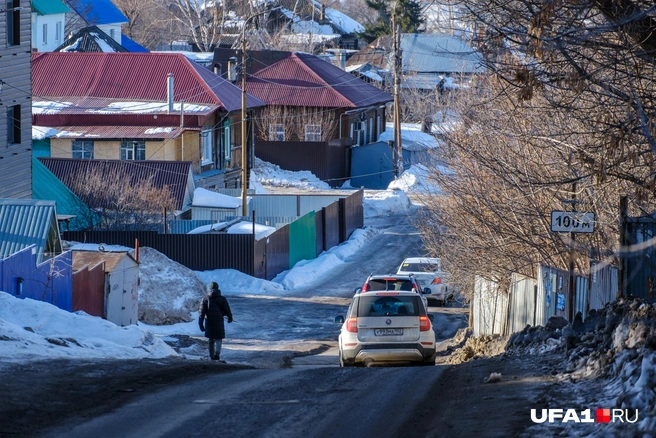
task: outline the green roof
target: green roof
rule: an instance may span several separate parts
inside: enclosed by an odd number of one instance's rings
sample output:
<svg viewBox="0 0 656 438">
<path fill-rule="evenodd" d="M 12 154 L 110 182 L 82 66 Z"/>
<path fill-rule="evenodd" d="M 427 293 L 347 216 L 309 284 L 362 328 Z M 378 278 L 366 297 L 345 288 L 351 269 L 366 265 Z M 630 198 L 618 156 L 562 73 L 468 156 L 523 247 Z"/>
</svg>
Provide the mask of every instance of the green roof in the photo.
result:
<svg viewBox="0 0 656 438">
<path fill-rule="evenodd" d="M 57 213 L 61 215 L 71 215 L 76 217 L 71 219 L 68 229 L 75 230 L 84 229 L 90 226 L 89 220 L 95 220 L 95 214 L 60 180 L 42 163 L 35 157 L 32 158 L 32 166 L 33 196 L 34 200 L 49 200 L 56 201 L 57 207 Z"/>
<path fill-rule="evenodd" d="M 40 15 L 47 15 L 65 13 L 69 13 L 73 11 L 60 0 L 32 0 L 32 10 Z"/>
</svg>

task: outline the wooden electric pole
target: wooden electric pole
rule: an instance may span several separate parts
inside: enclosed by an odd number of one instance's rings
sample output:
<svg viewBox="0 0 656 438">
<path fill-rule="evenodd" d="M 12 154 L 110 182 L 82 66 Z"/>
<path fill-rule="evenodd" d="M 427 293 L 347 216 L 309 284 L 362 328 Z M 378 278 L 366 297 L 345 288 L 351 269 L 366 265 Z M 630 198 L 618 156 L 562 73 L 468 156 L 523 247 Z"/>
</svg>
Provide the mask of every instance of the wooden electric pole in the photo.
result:
<svg viewBox="0 0 656 438">
<path fill-rule="evenodd" d="M 247 217 L 247 164 L 247 140 L 246 117 L 246 45 L 246 40 L 245 36 L 246 30 L 246 24 L 244 24 L 244 29 L 242 35 L 242 51 L 241 74 L 241 86 L 242 90 L 241 103 L 241 164 L 242 170 L 241 174 L 242 184 L 242 216 Z"/>
<path fill-rule="evenodd" d="M 400 101 L 400 77 L 401 61 L 400 38 L 400 27 L 396 23 L 396 3 L 392 15 L 393 44 L 394 56 L 394 134 L 396 150 L 396 155 L 395 176 L 398 178 L 403 172 L 403 166 L 402 143 L 401 136 Z"/>
</svg>

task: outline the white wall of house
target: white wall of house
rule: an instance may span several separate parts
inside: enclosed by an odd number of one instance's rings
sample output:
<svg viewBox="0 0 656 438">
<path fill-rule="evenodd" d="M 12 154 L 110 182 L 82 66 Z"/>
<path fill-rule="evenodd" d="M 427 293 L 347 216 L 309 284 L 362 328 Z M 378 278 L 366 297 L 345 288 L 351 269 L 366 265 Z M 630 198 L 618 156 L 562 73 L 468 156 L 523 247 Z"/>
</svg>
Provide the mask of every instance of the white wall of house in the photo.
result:
<svg viewBox="0 0 656 438">
<path fill-rule="evenodd" d="M 40 15 L 36 13 L 32 13 L 32 48 L 40 52 L 49 52 L 53 51 L 63 43 L 64 38 L 65 13 L 58 14 Z"/>
<path fill-rule="evenodd" d="M 98 28 L 114 39 L 118 44 L 122 44 L 121 23 L 115 24 L 108 24 L 98 25 Z"/>
</svg>

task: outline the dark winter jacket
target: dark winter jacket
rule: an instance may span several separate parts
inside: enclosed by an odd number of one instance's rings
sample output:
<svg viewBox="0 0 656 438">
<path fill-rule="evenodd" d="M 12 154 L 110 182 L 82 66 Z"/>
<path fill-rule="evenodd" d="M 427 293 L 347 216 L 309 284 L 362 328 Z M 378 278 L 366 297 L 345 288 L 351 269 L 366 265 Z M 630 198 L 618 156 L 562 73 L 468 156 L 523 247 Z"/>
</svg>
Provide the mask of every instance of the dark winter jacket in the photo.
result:
<svg viewBox="0 0 656 438">
<path fill-rule="evenodd" d="M 199 323 L 200 329 L 205 331 L 205 337 L 213 339 L 221 339 L 225 338 L 224 320 L 224 316 L 228 316 L 228 322 L 232 322 L 232 314 L 227 299 L 221 295 L 220 290 L 212 290 L 209 294 L 202 299 L 199 309 Z"/>
</svg>

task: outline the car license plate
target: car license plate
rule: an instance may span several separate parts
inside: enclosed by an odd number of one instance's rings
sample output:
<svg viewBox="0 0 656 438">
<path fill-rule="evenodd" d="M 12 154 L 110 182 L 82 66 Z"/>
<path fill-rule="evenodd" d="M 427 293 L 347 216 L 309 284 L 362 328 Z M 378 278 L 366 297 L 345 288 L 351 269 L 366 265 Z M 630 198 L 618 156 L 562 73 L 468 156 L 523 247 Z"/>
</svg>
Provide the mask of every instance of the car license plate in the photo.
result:
<svg viewBox="0 0 656 438">
<path fill-rule="evenodd" d="M 384 328 L 382 329 L 375 329 L 374 332 L 375 336 L 398 336 L 403 335 L 403 329 Z"/>
</svg>

